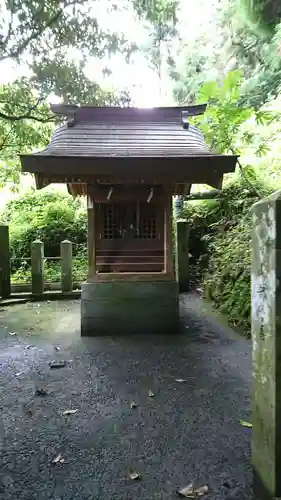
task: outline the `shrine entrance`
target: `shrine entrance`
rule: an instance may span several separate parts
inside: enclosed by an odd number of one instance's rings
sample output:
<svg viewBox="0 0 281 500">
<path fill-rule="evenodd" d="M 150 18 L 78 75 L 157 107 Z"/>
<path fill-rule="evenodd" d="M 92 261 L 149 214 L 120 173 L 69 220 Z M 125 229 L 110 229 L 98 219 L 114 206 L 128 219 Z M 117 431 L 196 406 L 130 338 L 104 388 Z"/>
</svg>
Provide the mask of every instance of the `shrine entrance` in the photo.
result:
<svg viewBox="0 0 281 500">
<path fill-rule="evenodd" d="M 96 257 L 96 269 L 97 273 L 128 272 L 138 273 L 145 272 L 163 272 L 165 268 L 164 247 L 164 220 L 161 201 L 163 194 L 161 187 L 157 189 L 144 186 L 141 191 L 132 185 L 127 187 L 127 196 L 116 185 L 106 189 L 109 197 L 113 191 L 116 195 L 114 203 L 104 202 L 96 204 L 95 225 Z M 120 201 L 116 200 L 119 192 Z"/>
</svg>

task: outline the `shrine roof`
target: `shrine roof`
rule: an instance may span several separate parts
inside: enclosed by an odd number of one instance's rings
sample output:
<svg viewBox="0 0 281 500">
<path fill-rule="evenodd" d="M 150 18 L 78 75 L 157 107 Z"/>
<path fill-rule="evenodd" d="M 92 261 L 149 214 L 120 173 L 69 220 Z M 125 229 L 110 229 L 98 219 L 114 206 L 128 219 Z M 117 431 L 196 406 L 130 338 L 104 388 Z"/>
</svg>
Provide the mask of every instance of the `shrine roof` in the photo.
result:
<svg viewBox="0 0 281 500">
<path fill-rule="evenodd" d="M 190 117 L 204 113 L 206 105 L 201 105 L 177 107 L 161 107 L 148 109 L 127 107 L 122 108 L 112 107 L 75 106 L 62 104 L 51 106 L 52 111 L 57 115 L 67 118 L 67 122 L 60 126 L 55 130 L 50 142 L 44 150 L 28 155 L 21 155 L 22 170 L 26 172 L 53 174 L 77 174 L 82 173 L 96 175 L 111 173 L 113 168 L 116 173 L 127 168 L 131 159 L 134 159 L 134 172 L 147 170 L 147 176 L 151 170 L 152 161 L 154 169 L 158 176 L 162 170 L 160 162 L 165 162 L 167 175 L 171 176 L 177 160 L 180 170 L 185 169 L 180 174 L 181 179 L 187 179 L 191 170 L 195 179 L 195 171 L 200 168 L 203 176 L 203 170 L 213 171 L 220 176 L 235 169 L 236 157 L 229 155 L 216 155 L 209 149 L 200 130 L 189 122 Z M 175 177 L 179 175 L 174 172 Z"/>
<path fill-rule="evenodd" d="M 199 129 L 189 123 L 188 129 L 184 129 L 184 122 L 190 116 L 204 112 L 205 106 L 195 106 L 182 108 L 158 108 L 148 109 L 103 107 L 105 108 L 84 107 L 78 108 L 72 115 L 70 110 L 69 121 L 55 130 L 49 145 L 37 155 L 93 157 L 124 157 L 157 156 L 172 157 L 211 154 Z"/>
</svg>

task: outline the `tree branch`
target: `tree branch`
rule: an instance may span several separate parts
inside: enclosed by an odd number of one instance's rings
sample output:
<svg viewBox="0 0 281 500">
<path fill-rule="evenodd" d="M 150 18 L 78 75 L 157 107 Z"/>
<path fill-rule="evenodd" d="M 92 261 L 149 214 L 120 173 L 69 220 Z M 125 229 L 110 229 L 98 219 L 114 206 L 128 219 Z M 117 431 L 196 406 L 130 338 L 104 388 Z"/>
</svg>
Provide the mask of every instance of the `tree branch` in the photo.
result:
<svg viewBox="0 0 281 500">
<path fill-rule="evenodd" d="M 52 26 L 59 18 L 62 14 L 64 10 L 61 9 L 53 15 L 48 21 L 45 25 L 41 26 L 37 31 L 34 31 L 21 43 L 19 45 L 16 49 L 12 50 L 8 53 L 0 57 L 0 61 L 2 61 L 8 58 L 17 58 L 27 47 L 30 43 L 40 37 L 44 32 L 48 28 Z"/>
<path fill-rule="evenodd" d="M 38 108 L 39 104 L 43 102 L 45 100 L 41 97 L 39 97 L 34 105 L 30 106 L 26 112 L 19 115 L 11 115 L 7 113 L 2 113 L 4 112 L 0 111 L 0 118 L 4 119 L 5 120 L 13 122 L 13 121 L 17 121 L 26 120 L 24 119 L 33 120 L 42 123 L 46 123 L 51 122 L 56 120 L 56 117 L 51 116 L 47 117 L 42 117 L 34 115 L 31 113 L 34 111 Z"/>
<path fill-rule="evenodd" d="M 12 130 L 12 125 L 10 129 L 4 138 L 3 139 L 0 145 L 0 151 L 4 149 L 6 146 L 7 148 L 8 143 L 7 142 L 10 136 L 11 136 Z"/>
<path fill-rule="evenodd" d="M 1 40 L 0 44 L 2 51 L 4 51 L 6 46 L 8 43 L 10 39 L 12 32 L 12 27 L 13 15 L 11 12 L 11 16 L 9 21 L 7 34 L 4 40 Z"/>
<path fill-rule="evenodd" d="M 25 114 L 17 116 L 11 115 L 7 115 L 4 113 L 0 112 L 0 118 L 1 118 L 8 121 L 17 121 L 26 120 L 24 119 L 33 120 L 42 123 L 46 123 L 55 121 L 55 117 L 51 117 L 45 118 L 36 116 L 29 114 Z"/>
</svg>

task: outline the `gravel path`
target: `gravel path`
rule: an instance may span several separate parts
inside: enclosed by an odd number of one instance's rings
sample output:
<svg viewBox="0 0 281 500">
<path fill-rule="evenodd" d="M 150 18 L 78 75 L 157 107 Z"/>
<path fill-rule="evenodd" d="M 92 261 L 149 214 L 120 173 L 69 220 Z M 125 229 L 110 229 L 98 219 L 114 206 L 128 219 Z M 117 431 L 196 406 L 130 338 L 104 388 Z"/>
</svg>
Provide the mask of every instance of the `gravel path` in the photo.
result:
<svg viewBox="0 0 281 500">
<path fill-rule="evenodd" d="M 208 484 L 210 489 L 206 499 L 248 500 L 252 497 L 250 444 L 251 430 L 240 425 L 240 419 L 250 420 L 251 343 L 217 322 L 216 318 L 205 311 L 203 303 L 194 296 L 184 296 L 182 300 L 182 310 L 186 326 L 185 335 L 156 338 L 150 335 L 134 338 L 103 338 L 81 339 L 79 332 L 79 302 L 43 304 L 36 310 L 36 304 L 12 307 L 1 313 L 0 346 L 1 406 L 0 411 L 0 499 L 11 500 L 129 500 L 170 499 L 177 498 L 176 490 L 193 482 L 199 486 Z M 54 359 L 67 360 L 67 366 L 59 369 L 50 369 L 48 363 Z M 129 472 L 131 468 L 142 475 L 139 481 L 130 481 Z M 34 395 L 37 387 L 47 389 L 47 396 Z M 54 458 L 60 453 L 65 462 L 53 464 Z M 67 416 L 61 413 L 70 409 L 79 411 Z M 129 406 L 133 400 L 137 405 L 136 409 Z M 186 383 L 179 383 L 174 379 L 185 379 Z M 154 392 L 154 397 L 147 396 L 150 389 Z"/>
</svg>

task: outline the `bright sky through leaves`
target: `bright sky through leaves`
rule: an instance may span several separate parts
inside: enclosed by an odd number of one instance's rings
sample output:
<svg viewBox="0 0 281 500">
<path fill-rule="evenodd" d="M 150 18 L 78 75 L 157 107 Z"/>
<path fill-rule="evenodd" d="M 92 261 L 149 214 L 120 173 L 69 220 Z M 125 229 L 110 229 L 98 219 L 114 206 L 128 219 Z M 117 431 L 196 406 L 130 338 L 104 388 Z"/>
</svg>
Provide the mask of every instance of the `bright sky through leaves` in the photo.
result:
<svg viewBox="0 0 281 500">
<path fill-rule="evenodd" d="M 164 94 L 162 98 L 159 94 L 159 83 L 156 73 L 150 68 L 144 54 L 137 53 L 132 58 L 130 64 L 126 63 L 122 55 L 111 56 L 110 60 L 98 60 L 93 58 L 88 60 L 85 70 L 86 76 L 96 82 L 111 88 L 120 89 L 127 87 L 130 91 L 134 104 L 141 107 L 150 107 L 160 105 L 173 105 L 171 82 L 167 76 L 164 80 Z M 124 34 L 127 39 L 138 44 L 146 44 L 149 39 L 149 30 L 135 16 L 132 8 L 126 11 L 127 0 L 118 0 L 118 11 L 108 13 L 108 6 L 112 0 L 102 0 L 97 7 L 95 2 L 95 16 L 99 18 L 99 23 L 103 28 L 116 30 Z M 179 29 L 184 44 L 188 44 L 188 42 L 193 36 L 198 35 L 198 29 L 202 34 L 202 43 L 204 43 L 205 34 L 211 27 L 210 19 L 219 0 L 206 1 L 202 0 L 195 2 L 191 0 L 181 0 Z M 5 83 L 12 81 L 20 76 L 28 74 L 28 69 L 24 67 L 17 67 L 13 61 L 7 60 L 1 63 L 0 82 Z M 110 76 L 104 76 L 102 71 L 105 67 L 110 69 L 112 73 Z M 76 55 L 74 50 L 68 55 L 75 60 Z M 48 99 L 53 102 L 57 101 L 56 96 L 52 95 Z M 124 5 L 124 11 L 119 5 Z M 0 0 L 0 4 L 5 0 Z"/>
</svg>

